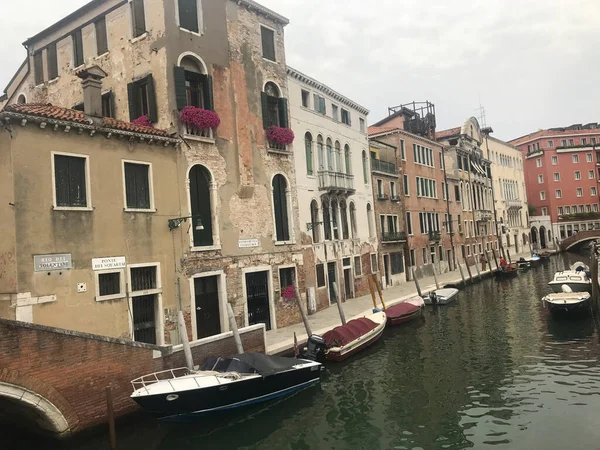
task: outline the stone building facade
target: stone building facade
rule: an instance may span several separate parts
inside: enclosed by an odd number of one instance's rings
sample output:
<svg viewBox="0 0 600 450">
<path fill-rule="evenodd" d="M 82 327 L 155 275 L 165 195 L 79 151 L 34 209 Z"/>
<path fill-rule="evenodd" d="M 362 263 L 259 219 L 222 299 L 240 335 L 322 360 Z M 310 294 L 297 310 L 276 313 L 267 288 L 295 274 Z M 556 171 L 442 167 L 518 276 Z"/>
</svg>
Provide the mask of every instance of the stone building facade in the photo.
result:
<svg viewBox="0 0 600 450">
<path fill-rule="evenodd" d="M 231 302 L 240 326 L 264 322 L 269 330 L 299 321 L 298 307 L 282 293 L 298 293 L 306 300 L 300 229 L 292 145 L 268 140 L 266 131 L 271 125 L 286 130 L 289 119 L 284 37 L 285 18 L 251 0 L 204 0 L 195 2 L 170 0 L 95 0 L 27 41 L 28 60 L 13 79 L 6 92 L 5 103 L 48 103 L 79 109 L 84 99 L 77 73 L 93 65 L 98 66 L 107 74 L 102 81 L 102 115 L 126 121 L 143 120 L 182 138 L 182 172 L 173 182 L 179 191 L 168 211 L 150 212 L 172 225 L 173 246 L 184 248 L 177 270 L 184 311 L 188 312 L 192 338 L 200 338 L 228 331 L 226 302 Z M 187 106 L 210 113 L 199 122 L 182 119 L 181 111 Z M 212 113 L 217 113 L 220 123 L 217 127 Z M 189 123 L 203 123 L 203 128 Z"/>
<path fill-rule="evenodd" d="M 367 275 L 379 272 L 377 261 L 377 238 L 369 224 L 369 218 L 373 213 L 373 199 L 371 191 L 371 180 L 368 171 L 366 122 L 368 110 L 316 80 L 288 66 L 288 81 L 291 127 L 296 135 L 295 150 L 295 164 L 300 230 L 300 238 L 303 248 L 307 292 L 311 292 L 307 306 L 310 312 L 325 308 L 335 301 L 336 291 L 340 299 L 346 300 L 367 294 L 369 290 Z"/>
</svg>

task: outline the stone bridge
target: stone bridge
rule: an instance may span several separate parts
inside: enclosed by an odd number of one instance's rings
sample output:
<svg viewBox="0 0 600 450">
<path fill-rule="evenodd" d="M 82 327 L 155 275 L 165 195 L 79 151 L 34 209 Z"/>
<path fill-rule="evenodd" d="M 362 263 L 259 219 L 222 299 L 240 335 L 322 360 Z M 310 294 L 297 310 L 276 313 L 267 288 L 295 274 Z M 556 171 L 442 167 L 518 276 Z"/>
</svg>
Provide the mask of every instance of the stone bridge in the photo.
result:
<svg viewBox="0 0 600 450">
<path fill-rule="evenodd" d="M 144 374 L 185 366 L 185 359 L 181 346 L 162 347 L 4 319 L 0 319 L 0 421 L 63 438 L 71 434 L 106 422 L 106 387 L 111 385 L 114 401 L 114 409 L 117 416 L 134 411 L 138 407 L 129 397 L 132 391 L 130 381 Z M 200 364 L 208 355 L 228 355 L 237 353 L 232 332 L 191 342 L 194 364 Z M 264 325 L 257 325 L 240 330 L 245 351 L 265 352 L 265 334 Z"/>
<path fill-rule="evenodd" d="M 591 241 L 593 240 L 600 239 L 600 230 L 591 230 L 589 231 L 581 231 L 563 240 L 560 245 L 562 251 L 567 251 L 574 247 L 579 245 L 587 241 Z"/>
</svg>

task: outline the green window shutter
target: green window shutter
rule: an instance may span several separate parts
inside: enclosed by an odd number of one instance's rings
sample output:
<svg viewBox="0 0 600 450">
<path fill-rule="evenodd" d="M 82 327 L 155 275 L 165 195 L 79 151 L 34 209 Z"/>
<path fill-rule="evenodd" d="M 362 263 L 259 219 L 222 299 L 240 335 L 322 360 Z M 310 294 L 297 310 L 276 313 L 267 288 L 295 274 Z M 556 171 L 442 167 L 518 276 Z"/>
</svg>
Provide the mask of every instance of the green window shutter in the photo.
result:
<svg viewBox="0 0 600 450">
<path fill-rule="evenodd" d="M 129 112 L 130 122 L 138 118 L 140 114 L 139 111 L 139 105 L 138 92 L 135 81 L 128 84 L 128 100 Z"/>
<path fill-rule="evenodd" d="M 263 126 L 265 129 L 269 126 L 268 113 L 268 102 L 267 95 L 265 92 L 261 92 L 261 100 L 262 114 Z"/>
<path fill-rule="evenodd" d="M 206 81 L 204 85 L 205 92 L 205 109 L 209 110 L 214 111 L 213 85 L 213 80 L 212 76 L 208 75 L 207 77 L 206 75 Z"/>
<path fill-rule="evenodd" d="M 178 0 L 179 22 L 181 27 L 189 31 L 195 32 L 199 32 L 198 16 L 197 5 L 197 0 Z"/>
<path fill-rule="evenodd" d="M 289 128 L 288 113 L 288 103 L 286 98 L 280 98 L 278 99 L 279 105 L 280 126 L 283 128 Z"/>
<path fill-rule="evenodd" d="M 185 68 L 178 66 L 174 66 L 174 80 L 175 86 L 176 104 L 178 110 L 182 110 L 187 104 L 186 86 L 185 73 Z"/>
<path fill-rule="evenodd" d="M 147 82 L 148 102 L 149 114 L 149 118 L 152 123 L 156 123 L 158 120 L 158 115 L 156 98 L 154 82 L 152 74 L 151 74 L 146 77 Z"/>
<path fill-rule="evenodd" d="M 110 117 L 112 118 L 116 118 L 115 105 L 115 96 L 113 91 L 112 90 L 109 92 L 110 112 Z"/>
</svg>

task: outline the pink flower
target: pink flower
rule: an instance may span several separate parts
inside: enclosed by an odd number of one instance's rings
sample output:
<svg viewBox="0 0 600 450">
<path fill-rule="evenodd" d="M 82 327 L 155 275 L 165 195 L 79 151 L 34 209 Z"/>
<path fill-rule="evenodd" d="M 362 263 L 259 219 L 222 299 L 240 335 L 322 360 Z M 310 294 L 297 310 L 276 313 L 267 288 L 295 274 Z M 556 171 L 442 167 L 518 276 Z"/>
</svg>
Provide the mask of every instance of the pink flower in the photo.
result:
<svg viewBox="0 0 600 450">
<path fill-rule="evenodd" d="M 150 120 L 147 114 L 139 117 L 131 122 L 132 123 L 139 126 L 143 126 L 153 128 L 153 124 Z"/>
<path fill-rule="evenodd" d="M 292 130 L 287 128 L 283 128 L 276 126 L 269 126 L 266 131 L 267 139 L 271 142 L 281 145 L 288 145 L 294 142 L 295 136 Z"/>
<path fill-rule="evenodd" d="M 193 106 L 185 106 L 180 113 L 180 120 L 184 123 L 198 130 L 215 129 L 220 125 L 220 119 L 217 113 L 213 111 L 195 107 Z"/>
<path fill-rule="evenodd" d="M 290 300 L 294 298 L 295 296 L 295 289 L 293 285 L 289 285 L 291 286 L 284 287 L 282 290 L 282 298 L 286 300 Z"/>
</svg>

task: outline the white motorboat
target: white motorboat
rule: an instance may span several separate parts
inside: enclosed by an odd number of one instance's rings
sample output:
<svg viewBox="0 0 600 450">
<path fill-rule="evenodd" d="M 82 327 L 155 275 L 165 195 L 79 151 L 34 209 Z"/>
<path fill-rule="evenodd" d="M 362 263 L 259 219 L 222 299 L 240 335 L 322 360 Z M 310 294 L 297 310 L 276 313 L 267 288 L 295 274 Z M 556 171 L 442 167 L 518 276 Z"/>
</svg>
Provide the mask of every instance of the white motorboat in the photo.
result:
<svg viewBox="0 0 600 450">
<path fill-rule="evenodd" d="M 453 301 L 456 297 L 459 291 L 458 289 L 454 288 L 445 288 L 443 289 L 439 289 L 430 293 L 429 295 L 423 297 L 425 304 L 430 305 L 445 305 Z"/>
<path fill-rule="evenodd" d="M 592 283 L 585 270 L 567 270 L 565 271 L 555 273 L 554 278 L 552 281 L 548 283 L 552 290 L 556 293 L 564 292 L 561 286 L 567 285 L 571 292 L 587 292 L 591 293 L 592 287 Z"/>
<path fill-rule="evenodd" d="M 562 292 L 558 293 L 554 293 L 544 296 L 542 300 L 551 313 L 566 313 L 589 312 L 590 308 L 591 295 L 587 292 Z"/>
</svg>

